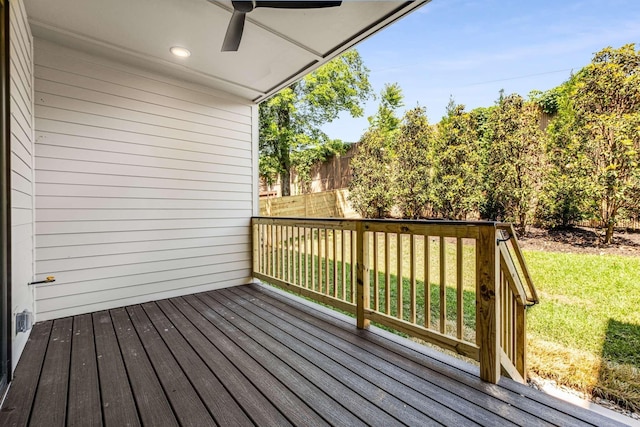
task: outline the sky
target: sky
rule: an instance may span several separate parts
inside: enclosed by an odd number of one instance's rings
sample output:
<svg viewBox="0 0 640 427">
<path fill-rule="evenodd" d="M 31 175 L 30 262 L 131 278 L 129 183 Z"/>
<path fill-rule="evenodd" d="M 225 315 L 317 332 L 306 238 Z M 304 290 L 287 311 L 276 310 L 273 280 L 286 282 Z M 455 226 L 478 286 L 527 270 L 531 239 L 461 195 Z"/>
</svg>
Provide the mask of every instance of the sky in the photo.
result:
<svg viewBox="0 0 640 427">
<path fill-rule="evenodd" d="M 628 43 L 640 43 L 640 0 L 541 0 L 537 1 L 505 0 L 434 0 L 361 43 L 356 47 L 370 72 L 370 82 L 378 95 L 386 83 L 398 82 L 404 94 L 404 106 L 399 113 L 418 105 L 426 107 L 430 123 L 437 123 L 443 116 L 450 97 L 468 109 L 493 105 L 502 88 L 506 94 L 517 93 L 526 97 L 531 90 L 548 90 L 567 80 L 572 70 L 577 71 L 590 62 L 594 53 L 607 46 L 618 47 Z M 369 100 L 366 105 L 364 117 L 355 119 L 346 114 L 322 128 L 330 137 L 349 142 L 356 142 L 368 126 L 367 117 L 376 113 L 378 100 Z"/>
</svg>

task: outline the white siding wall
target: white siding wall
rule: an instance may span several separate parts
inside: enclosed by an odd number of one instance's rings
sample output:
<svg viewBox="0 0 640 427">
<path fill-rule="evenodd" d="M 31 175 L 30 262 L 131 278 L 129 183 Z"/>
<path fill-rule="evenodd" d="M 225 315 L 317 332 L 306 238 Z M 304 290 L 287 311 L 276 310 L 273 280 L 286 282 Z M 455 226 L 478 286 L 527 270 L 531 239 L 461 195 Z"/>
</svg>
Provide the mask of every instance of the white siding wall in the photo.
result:
<svg viewBox="0 0 640 427">
<path fill-rule="evenodd" d="M 37 286 L 36 305 L 38 321 L 211 289 L 247 283 L 250 279 L 250 217 L 254 208 L 254 149 L 252 145 L 257 109 L 199 86 L 170 79 L 35 39 L 36 199 L 36 279 L 55 275 L 55 284 Z"/>
<path fill-rule="evenodd" d="M 12 225 L 12 271 L 11 308 L 13 316 L 12 333 L 12 361 L 15 366 L 27 340 L 28 333 L 15 334 L 15 314 L 26 309 L 33 312 L 34 308 L 33 289 L 27 284 L 33 280 L 33 116 L 33 66 L 32 62 L 33 52 L 33 41 L 26 18 L 24 6 L 22 0 L 10 0 L 10 71 L 11 155 L 12 172 L 11 179 Z"/>
</svg>

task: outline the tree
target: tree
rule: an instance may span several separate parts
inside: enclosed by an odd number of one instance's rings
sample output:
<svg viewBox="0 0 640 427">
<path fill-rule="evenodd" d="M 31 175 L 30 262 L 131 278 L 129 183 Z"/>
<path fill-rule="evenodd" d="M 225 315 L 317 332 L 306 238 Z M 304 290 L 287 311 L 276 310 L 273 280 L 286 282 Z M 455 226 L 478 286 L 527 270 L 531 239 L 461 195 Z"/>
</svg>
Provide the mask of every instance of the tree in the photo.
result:
<svg viewBox="0 0 640 427">
<path fill-rule="evenodd" d="M 533 103 L 528 103 L 519 95 L 513 94 L 502 98 L 496 108 L 492 110 L 487 122 L 485 151 L 486 161 L 485 200 L 480 212 L 483 216 L 495 219 L 501 219 L 516 223 L 520 228 L 525 229 L 531 218 L 540 186 L 543 161 L 543 136 L 539 126 L 539 108 Z"/>
<path fill-rule="evenodd" d="M 398 83 L 386 84 L 380 94 L 381 100 L 376 115 L 372 116 L 368 118 L 371 127 L 380 129 L 386 132 L 392 132 L 399 128 L 400 123 L 400 119 L 396 116 L 395 111 L 404 105 L 402 91 Z"/>
<path fill-rule="evenodd" d="M 435 138 L 433 129 L 429 124 L 424 108 L 418 107 L 406 112 L 396 137 L 394 146 L 396 155 L 393 170 L 393 187 L 397 205 L 404 218 L 417 218 L 422 216 L 429 201 L 429 193 L 431 185 L 432 163 L 432 151 Z"/>
<path fill-rule="evenodd" d="M 633 211 L 640 208 L 640 52 L 636 51 L 632 43 L 618 49 L 606 48 L 595 54 L 591 64 L 582 69 L 576 76 L 576 88 L 572 98 L 576 117 L 575 132 L 585 147 L 587 157 L 592 163 L 591 170 L 592 178 L 595 184 L 594 201 L 598 207 L 598 216 L 606 230 L 605 243 L 612 243 L 615 221 L 623 210 Z"/>
<path fill-rule="evenodd" d="M 349 200 L 354 209 L 364 218 L 383 218 L 388 216 L 393 205 L 393 196 L 391 192 L 390 165 L 392 157 L 388 145 L 387 134 L 379 128 L 375 127 L 369 129 L 363 136 L 358 144 L 357 151 L 351 161 L 352 179 L 349 184 Z"/>
<path fill-rule="evenodd" d="M 575 91 L 575 77 L 548 92 L 553 94 L 553 106 L 556 115 L 549 125 L 546 130 L 546 151 L 547 164 L 544 170 L 543 184 L 539 202 L 536 213 L 536 220 L 544 226 L 549 227 L 566 227 L 588 216 L 590 211 L 589 195 L 593 194 L 593 182 L 590 171 L 590 162 L 583 143 L 576 135 L 576 115 L 572 104 Z"/>
<path fill-rule="evenodd" d="M 395 110 L 403 105 L 402 100 L 402 93 L 399 85 L 395 84 L 386 84 L 381 94 L 381 101 L 376 115 L 368 118 L 370 124 L 369 128 L 358 143 L 357 149 L 351 161 L 352 179 L 349 185 L 349 200 L 356 211 L 365 218 L 380 218 L 389 216 L 393 203 L 391 172 L 390 166 L 395 157 L 393 144 L 399 121 L 395 114 Z"/>
<path fill-rule="evenodd" d="M 447 108 L 447 115 L 437 124 L 437 135 L 434 153 L 434 174 L 432 186 L 433 192 L 432 202 L 435 210 L 440 216 L 451 219 L 465 219 L 469 213 L 477 211 L 482 197 L 481 158 L 481 150 L 479 132 L 480 122 L 483 117 L 475 113 L 464 112 L 464 105 L 456 105 L 452 99 Z"/>
<path fill-rule="evenodd" d="M 283 197 L 290 194 L 290 178 L 292 168 L 320 160 L 328 154 L 333 154 L 340 145 L 330 139 L 320 130 L 320 126 L 337 118 L 340 113 L 345 111 L 355 118 L 363 115 L 363 104 L 371 95 L 371 88 L 368 78 L 369 70 L 365 67 L 357 50 L 351 50 L 329 62 L 297 82 L 260 104 L 259 146 L 260 154 L 260 174 L 266 181 L 272 183 L 280 176 Z M 313 148 L 306 156 L 292 154 L 308 148 Z"/>
</svg>

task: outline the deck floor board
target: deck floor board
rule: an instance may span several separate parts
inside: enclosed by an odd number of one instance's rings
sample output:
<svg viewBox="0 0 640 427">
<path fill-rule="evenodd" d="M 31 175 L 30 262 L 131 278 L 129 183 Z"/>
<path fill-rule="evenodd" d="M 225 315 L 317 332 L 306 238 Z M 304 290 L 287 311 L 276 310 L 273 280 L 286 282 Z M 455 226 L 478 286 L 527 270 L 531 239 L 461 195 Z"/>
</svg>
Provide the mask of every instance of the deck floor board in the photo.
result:
<svg viewBox="0 0 640 427">
<path fill-rule="evenodd" d="M 114 326 L 127 371 L 132 390 L 140 416 L 143 425 L 172 425 L 179 426 L 177 418 L 161 385 L 157 375 L 145 351 L 125 308 L 111 310 L 111 315 Z"/>
<path fill-rule="evenodd" d="M 169 320 L 155 302 L 142 305 L 145 311 L 162 336 L 166 344 L 189 379 L 210 413 L 219 426 L 249 426 L 253 424 L 246 414 L 214 374 L 207 367 L 196 351 L 188 343 L 173 324 Z"/>
<path fill-rule="evenodd" d="M 65 318 L 54 321 L 41 374 L 30 419 L 30 425 L 48 427 L 65 426 L 66 423 L 70 360 L 72 332 L 73 318 Z"/>
<path fill-rule="evenodd" d="M 98 373 L 100 381 L 100 393 L 102 405 L 102 415 L 105 427 L 137 427 L 141 425 L 135 402 L 115 332 L 111 317 L 108 311 L 103 311 L 92 314 L 93 321 L 94 335 L 98 369 Z"/>
<path fill-rule="evenodd" d="M 236 288 L 231 291 L 250 300 L 261 308 L 284 317 L 304 320 L 307 324 L 324 331 L 330 331 L 346 344 L 356 346 L 362 354 L 368 354 L 378 356 L 392 365 L 401 368 L 424 381 L 438 386 L 460 397 L 460 404 L 463 405 L 467 402 L 474 403 L 473 409 L 480 407 L 492 412 L 506 420 L 521 420 L 528 426 L 545 426 L 549 421 L 562 425 L 566 422 L 575 420 L 562 414 L 557 414 L 552 410 L 547 421 L 541 419 L 534 413 L 529 413 L 518 407 L 517 403 L 524 404 L 525 409 L 532 407 L 535 411 L 541 408 L 537 405 L 529 405 L 525 402 L 517 402 L 517 396 L 510 393 L 493 393 L 488 389 L 496 387 L 483 382 L 475 376 L 453 370 L 429 358 L 423 358 L 430 363 L 422 364 L 420 357 L 411 357 L 410 351 L 388 342 L 381 338 L 369 335 L 364 338 L 344 328 L 344 322 L 334 318 L 321 318 L 313 315 L 308 308 L 289 305 L 281 297 L 270 292 L 266 293 L 247 292 L 244 288 Z M 306 329 L 305 323 L 299 322 L 301 328 Z M 399 350 L 402 354 L 394 352 Z"/>
<path fill-rule="evenodd" d="M 0 426 L 50 425 L 161 426 L 181 425 L 258 426 L 396 425 L 509 426 L 610 426 L 621 425 L 597 413 L 574 406 L 503 378 L 498 385 L 485 383 L 477 377 L 477 367 L 378 330 L 364 331 L 356 329 L 352 321 L 320 307 L 261 286 L 252 285 L 185 296 L 35 324 L 0 414 Z"/>
<path fill-rule="evenodd" d="M 438 413 L 441 420 L 450 425 L 472 424 L 471 420 L 455 413 L 445 406 L 425 396 L 410 392 L 385 372 L 368 368 L 347 354 L 342 352 L 319 339 L 315 340 L 299 329 L 297 337 L 272 324 L 279 319 L 274 316 L 257 317 L 248 311 L 243 311 L 240 305 L 228 299 L 223 300 L 224 292 L 218 292 L 214 298 L 234 313 L 256 327 L 256 334 L 272 337 L 291 352 L 295 352 L 312 364 L 322 368 L 326 375 L 330 375 L 341 381 L 352 390 L 357 392 L 364 398 L 377 406 L 398 420 L 413 425 L 437 425 L 437 421 L 432 419 L 428 414 Z M 380 420 L 375 420 L 372 424 L 383 425 Z M 396 398 L 403 395 L 404 399 Z"/>
<path fill-rule="evenodd" d="M 14 373 L 14 382 L 3 404 L 2 411 L 0 411 L 0 425 L 15 426 L 20 426 L 27 425 L 32 411 L 31 410 L 37 389 L 53 323 L 53 321 L 45 321 L 34 326 L 29 339 L 28 348 L 28 352 L 25 351 Z"/>
<path fill-rule="evenodd" d="M 71 360 L 69 386 L 68 407 L 67 426 L 102 426 L 101 406 L 96 354 L 95 349 L 95 341 L 91 314 L 86 314 L 74 317 L 73 328 L 73 345 L 71 351 Z"/>
<path fill-rule="evenodd" d="M 378 372 L 395 381 L 393 394 L 406 396 L 405 402 L 425 413 L 438 413 L 440 417 L 448 422 L 470 422 L 465 414 L 473 414 L 473 421 L 496 426 L 511 426 L 516 425 L 508 419 L 487 410 L 480 403 L 473 406 L 453 392 L 459 385 L 449 383 L 453 388 L 448 388 L 439 382 L 422 381 L 418 375 L 417 365 L 406 371 L 400 366 L 403 359 L 390 361 L 378 355 L 375 346 L 358 346 L 355 342 L 367 340 L 359 340 L 349 336 L 337 337 L 342 330 L 330 324 L 319 325 L 307 322 L 315 320 L 299 312 L 297 317 L 283 311 L 278 311 L 272 307 L 260 303 L 258 299 L 246 294 L 249 298 L 240 300 L 239 304 L 256 313 L 268 313 L 281 319 L 280 327 L 297 336 L 307 336 L 308 341 L 318 340 L 329 345 L 325 354 L 331 354 L 344 361 L 349 361 L 352 366 L 362 366 L 361 373 L 365 375 Z M 240 291 L 234 293 L 240 296 Z"/>
<path fill-rule="evenodd" d="M 177 298 L 171 301 L 177 309 L 173 312 L 169 311 L 165 312 L 185 337 L 198 352 L 209 368 L 216 374 L 256 425 L 292 425 L 250 380 L 251 375 L 259 373 L 259 366 L 248 365 L 240 366 L 245 369 L 239 369 L 236 364 L 238 359 L 242 360 L 243 349 L 224 336 L 217 327 L 213 327 L 206 317 L 192 306 L 184 298 Z M 158 302 L 162 307 L 165 302 Z M 167 301 L 164 306 L 170 306 Z"/>
</svg>

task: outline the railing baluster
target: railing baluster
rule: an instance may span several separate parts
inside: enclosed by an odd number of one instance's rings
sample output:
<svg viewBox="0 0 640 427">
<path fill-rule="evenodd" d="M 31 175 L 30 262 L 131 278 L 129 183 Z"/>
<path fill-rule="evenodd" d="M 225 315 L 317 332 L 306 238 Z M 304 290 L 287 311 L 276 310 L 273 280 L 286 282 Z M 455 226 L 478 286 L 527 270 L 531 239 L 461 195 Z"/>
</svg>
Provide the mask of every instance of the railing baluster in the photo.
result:
<svg viewBox="0 0 640 427">
<path fill-rule="evenodd" d="M 526 367 L 526 320 L 525 305 L 521 304 L 516 304 L 516 311 L 515 320 L 516 324 L 515 337 L 516 335 L 515 344 L 516 351 L 515 358 L 515 364 L 516 368 L 526 382 L 527 365 Z"/>
<path fill-rule="evenodd" d="M 410 323 L 416 323 L 416 264 L 415 247 L 416 243 L 415 234 L 412 233 L 410 236 L 410 297 Z"/>
<path fill-rule="evenodd" d="M 349 295 L 349 302 L 355 302 L 355 292 L 357 272 L 356 263 L 357 265 L 357 240 L 356 231 L 350 231 L 351 255 L 351 285 Z"/>
<path fill-rule="evenodd" d="M 431 320 L 431 294 L 430 271 L 430 262 L 431 264 L 430 255 L 430 240 L 428 235 L 424 235 L 424 298 L 425 302 L 424 313 L 424 328 L 430 328 Z"/>
<path fill-rule="evenodd" d="M 293 237 L 294 233 L 294 227 L 292 226 L 288 228 L 287 236 L 288 234 L 287 243 L 287 252 L 288 268 L 287 272 L 288 276 L 288 282 L 294 283 L 293 277 L 294 277 L 293 270 L 294 272 L 294 266 L 293 257 L 294 253 L 293 248 L 294 241 Z"/>
<path fill-rule="evenodd" d="M 389 233 L 385 232 L 385 253 L 384 251 L 385 257 L 385 310 L 385 314 L 390 315 L 391 299 L 391 294 L 390 289 L 391 285 L 390 276 L 390 242 Z"/>
<path fill-rule="evenodd" d="M 323 239 L 324 229 L 318 229 L 318 264 L 317 268 L 318 274 L 318 292 L 323 293 L 323 283 L 324 279 L 323 270 L 323 262 L 324 244 Z"/>
<path fill-rule="evenodd" d="M 341 277 L 342 275 L 341 282 L 341 299 L 345 300 L 346 292 L 346 269 L 345 250 L 346 246 L 345 237 L 345 231 L 341 229 L 340 233 L 341 241 Z"/>
<path fill-rule="evenodd" d="M 292 268 L 292 278 L 291 282 L 296 285 L 299 285 L 298 275 L 299 269 L 299 231 L 300 231 L 298 226 L 292 226 L 292 240 L 291 244 L 292 256 L 293 267 Z"/>
<path fill-rule="evenodd" d="M 332 234 L 333 248 L 332 256 L 333 268 L 333 296 L 337 298 L 338 292 L 338 267 L 337 256 L 338 246 L 336 234 L 336 230 L 334 229 L 331 234 Z"/>
<path fill-rule="evenodd" d="M 282 277 L 284 281 L 289 281 L 289 244 L 288 246 L 289 240 L 289 226 L 285 226 L 283 229 L 283 264 L 284 264 Z"/>
<path fill-rule="evenodd" d="M 295 226 L 292 228 L 293 232 L 292 243 L 293 265 L 293 271 L 292 269 L 293 276 L 292 283 L 299 284 L 298 278 L 299 266 L 299 256 L 300 254 L 298 249 L 299 247 L 299 227 Z"/>
<path fill-rule="evenodd" d="M 265 224 L 266 238 L 266 242 L 265 259 L 266 257 L 265 273 L 269 276 L 271 276 L 271 248 L 272 244 L 271 231 L 271 227 L 273 227 L 269 224 Z"/>
<path fill-rule="evenodd" d="M 508 354 L 511 360 L 513 355 L 512 352 L 512 319 L 511 315 L 512 301 L 511 293 L 509 289 L 509 284 L 507 281 L 505 284 L 505 289 L 502 295 L 505 300 L 506 304 L 506 316 L 504 316 L 507 321 L 507 338 L 508 336 L 507 347 L 509 352 Z"/>
<path fill-rule="evenodd" d="M 446 328 L 446 261 L 446 245 L 445 238 L 441 235 L 439 243 L 439 248 L 440 260 L 439 259 L 440 274 L 440 332 L 445 334 Z"/>
<path fill-rule="evenodd" d="M 284 239 L 284 226 L 279 226 L 278 229 L 279 254 L 279 273 L 278 277 L 282 280 L 284 280 L 284 270 L 285 266 L 284 261 L 284 255 L 285 251 L 283 239 Z"/>
<path fill-rule="evenodd" d="M 396 234 L 397 250 L 397 274 L 396 287 L 397 291 L 396 298 L 396 316 L 399 320 L 403 318 L 403 273 L 402 269 L 403 265 L 402 260 L 402 234 L 398 233 Z"/>
<path fill-rule="evenodd" d="M 262 255 L 262 259 L 261 272 L 266 274 L 268 267 L 268 229 L 266 224 L 261 224 L 261 228 L 262 234 L 261 233 Z"/>
<path fill-rule="evenodd" d="M 502 310 L 501 308 L 503 323 L 502 327 L 503 341 L 502 346 L 505 351 L 508 355 L 509 347 L 508 349 L 509 339 L 508 333 L 509 325 L 509 320 L 507 316 L 508 312 L 508 294 L 507 290 L 508 286 L 507 279 L 503 273 L 502 287 L 500 295 L 501 295 Z"/>
<path fill-rule="evenodd" d="M 305 288 L 308 289 L 309 287 L 309 255 L 308 236 L 307 227 L 304 227 L 303 231 L 304 235 L 304 279 L 303 283 Z"/>
<path fill-rule="evenodd" d="M 276 277 L 277 275 L 277 269 L 276 265 L 277 261 L 276 252 L 277 254 L 277 226 L 273 225 L 271 227 L 271 249 L 270 253 L 271 259 L 271 276 Z"/>
<path fill-rule="evenodd" d="M 310 279 L 310 288 L 311 290 L 315 290 L 315 285 L 316 281 L 315 276 L 315 264 L 316 266 L 315 257 L 315 230 L 316 229 L 312 228 L 310 229 L 311 233 L 311 237 L 310 246 L 311 250 L 310 265 L 311 274 Z"/>
<path fill-rule="evenodd" d="M 325 287 L 324 291 L 328 296 L 329 292 L 330 281 L 329 266 L 329 250 L 330 250 L 328 229 L 324 228 L 324 241 L 325 263 L 324 273 Z"/>
<path fill-rule="evenodd" d="M 464 292 L 463 285 L 463 250 L 462 239 L 458 236 L 456 243 L 456 264 L 457 308 L 456 312 L 457 318 L 456 330 L 458 339 L 463 339 L 463 327 L 464 329 L 463 320 L 464 320 L 463 305 Z"/>
<path fill-rule="evenodd" d="M 378 269 L 379 271 L 378 262 L 378 251 L 379 237 L 377 232 L 373 232 L 373 280 L 373 300 L 374 310 L 379 311 L 379 284 Z"/>
<path fill-rule="evenodd" d="M 507 289 L 506 292 L 508 304 L 508 312 L 507 316 L 509 327 L 508 336 L 509 334 L 509 354 L 510 360 L 514 361 L 515 350 L 514 318 L 515 313 L 514 306 L 514 299 L 509 289 Z"/>
</svg>

